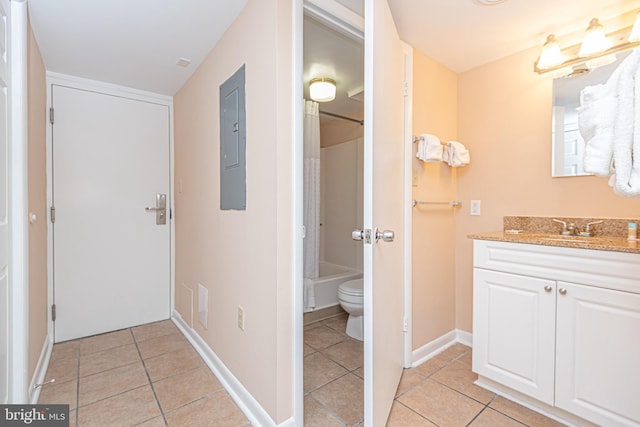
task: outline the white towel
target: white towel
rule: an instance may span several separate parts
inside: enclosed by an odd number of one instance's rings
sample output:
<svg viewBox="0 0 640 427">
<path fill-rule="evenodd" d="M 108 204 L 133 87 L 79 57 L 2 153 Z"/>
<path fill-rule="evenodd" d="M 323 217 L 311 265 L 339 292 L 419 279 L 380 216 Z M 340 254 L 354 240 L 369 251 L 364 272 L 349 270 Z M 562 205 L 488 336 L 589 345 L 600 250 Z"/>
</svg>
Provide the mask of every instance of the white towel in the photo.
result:
<svg viewBox="0 0 640 427">
<path fill-rule="evenodd" d="M 618 89 L 622 69 L 620 65 L 612 74 L 605 84 L 585 87 L 581 92 L 580 99 L 581 105 L 578 109 L 579 118 L 578 119 L 580 132 L 585 142 L 585 150 L 583 162 L 583 168 L 585 172 L 591 173 L 601 176 L 607 176 L 613 173 L 612 168 L 614 139 L 614 130 L 618 107 Z"/>
<path fill-rule="evenodd" d="M 416 157 L 425 162 L 430 163 L 436 163 L 442 161 L 443 151 L 443 147 L 441 143 L 439 138 L 433 135 L 427 134 L 422 134 L 419 141 Z"/>
<path fill-rule="evenodd" d="M 456 167 L 464 166 L 470 163 L 470 155 L 469 151 L 462 143 L 455 141 L 449 141 L 444 148 L 443 161 L 447 162 L 449 166 Z"/>
<path fill-rule="evenodd" d="M 314 280 L 307 278 L 305 278 L 304 281 L 303 300 L 304 298 L 304 312 L 309 312 L 314 310 L 316 306 L 315 297 L 315 293 Z"/>
<path fill-rule="evenodd" d="M 640 85 L 637 80 L 640 76 L 637 71 L 640 64 L 640 52 L 636 49 L 619 67 L 621 71 L 617 89 L 617 110 L 614 128 L 613 156 L 614 160 L 615 180 L 613 187 L 616 194 L 626 197 L 635 198 L 640 198 L 640 120 L 636 117 L 640 111 L 640 91 Z"/>
</svg>

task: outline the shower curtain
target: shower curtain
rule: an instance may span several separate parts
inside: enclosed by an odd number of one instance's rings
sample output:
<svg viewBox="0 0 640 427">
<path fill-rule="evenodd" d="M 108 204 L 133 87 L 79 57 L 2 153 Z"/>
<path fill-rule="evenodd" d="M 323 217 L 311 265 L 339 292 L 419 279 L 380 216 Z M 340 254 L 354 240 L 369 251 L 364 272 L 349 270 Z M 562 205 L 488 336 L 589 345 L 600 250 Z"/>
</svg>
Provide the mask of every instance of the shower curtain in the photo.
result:
<svg viewBox="0 0 640 427">
<path fill-rule="evenodd" d="M 320 220 L 320 137 L 319 106 L 317 102 L 305 100 L 304 107 L 304 184 L 303 211 L 305 231 L 304 246 L 304 264 L 303 268 L 304 280 L 304 299 L 305 311 L 312 311 L 315 307 L 315 298 L 312 279 L 319 277 L 319 270 Z"/>
</svg>

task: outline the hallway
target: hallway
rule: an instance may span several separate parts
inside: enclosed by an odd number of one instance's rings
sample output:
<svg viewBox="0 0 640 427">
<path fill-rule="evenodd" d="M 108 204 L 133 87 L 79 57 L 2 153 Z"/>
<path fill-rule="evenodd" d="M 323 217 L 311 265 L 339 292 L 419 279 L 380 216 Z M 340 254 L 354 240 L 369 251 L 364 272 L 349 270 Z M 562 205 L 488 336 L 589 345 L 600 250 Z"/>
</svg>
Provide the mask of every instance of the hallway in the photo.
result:
<svg viewBox="0 0 640 427">
<path fill-rule="evenodd" d="M 70 405 L 70 426 L 114 426 L 139 425 L 148 427 L 165 426 L 249 426 L 249 422 L 190 344 L 170 320 L 164 321 L 71 341 L 54 345 L 46 380 L 56 378 L 56 383 L 44 385 L 38 403 L 61 403 Z"/>
</svg>

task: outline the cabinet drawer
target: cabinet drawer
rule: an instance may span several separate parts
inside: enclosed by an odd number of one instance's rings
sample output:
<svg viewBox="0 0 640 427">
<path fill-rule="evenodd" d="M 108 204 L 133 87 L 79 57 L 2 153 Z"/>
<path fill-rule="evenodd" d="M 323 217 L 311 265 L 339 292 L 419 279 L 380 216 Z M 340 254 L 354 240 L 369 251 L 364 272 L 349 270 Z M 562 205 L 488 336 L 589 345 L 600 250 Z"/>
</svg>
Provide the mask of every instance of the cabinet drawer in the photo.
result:
<svg viewBox="0 0 640 427">
<path fill-rule="evenodd" d="M 640 255 L 628 253 L 538 245 L 479 240 L 474 240 L 474 267 L 498 271 L 503 271 L 535 277 L 578 283 L 591 286 L 636 293 L 640 293 Z"/>
</svg>

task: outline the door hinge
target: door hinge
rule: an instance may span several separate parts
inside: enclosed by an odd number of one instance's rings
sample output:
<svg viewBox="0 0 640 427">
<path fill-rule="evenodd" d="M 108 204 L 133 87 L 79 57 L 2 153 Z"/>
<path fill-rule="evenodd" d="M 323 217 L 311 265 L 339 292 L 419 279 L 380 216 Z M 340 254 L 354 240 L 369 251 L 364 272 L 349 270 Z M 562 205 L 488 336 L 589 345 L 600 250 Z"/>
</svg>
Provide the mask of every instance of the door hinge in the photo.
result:
<svg viewBox="0 0 640 427">
<path fill-rule="evenodd" d="M 409 325 L 408 318 L 405 316 L 403 319 L 403 332 L 408 332 L 409 330 Z"/>
<path fill-rule="evenodd" d="M 172 220 L 173 219 L 172 208 L 169 209 L 169 214 L 170 218 L 168 219 Z"/>
<path fill-rule="evenodd" d="M 53 126 L 54 122 L 54 108 L 52 107 L 51 106 L 49 111 L 50 115 L 50 122 Z"/>
<path fill-rule="evenodd" d="M 51 206 L 50 211 L 51 222 L 54 223 L 55 223 L 55 207 L 53 206 Z"/>
<path fill-rule="evenodd" d="M 409 86 L 407 82 L 404 82 L 403 86 L 403 94 L 406 98 L 409 94 Z"/>
<path fill-rule="evenodd" d="M 56 322 L 56 304 L 53 304 L 51 307 L 51 313 L 52 321 Z"/>
</svg>

